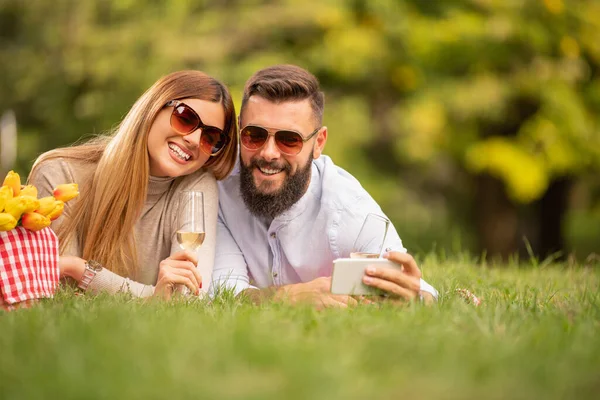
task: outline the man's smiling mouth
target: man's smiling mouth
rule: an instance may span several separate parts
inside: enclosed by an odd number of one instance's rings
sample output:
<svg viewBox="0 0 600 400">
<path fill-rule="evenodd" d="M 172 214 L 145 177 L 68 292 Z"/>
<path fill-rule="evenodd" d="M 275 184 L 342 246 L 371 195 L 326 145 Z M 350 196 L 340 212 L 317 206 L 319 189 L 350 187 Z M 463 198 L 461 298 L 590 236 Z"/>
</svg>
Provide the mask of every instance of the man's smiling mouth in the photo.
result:
<svg viewBox="0 0 600 400">
<path fill-rule="evenodd" d="M 257 167 L 261 172 L 262 173 L 266 175 L 274 175 L 279 173 L 283 171 L 283 169 L 277 169 L 261 167 Z"/>
</svg>

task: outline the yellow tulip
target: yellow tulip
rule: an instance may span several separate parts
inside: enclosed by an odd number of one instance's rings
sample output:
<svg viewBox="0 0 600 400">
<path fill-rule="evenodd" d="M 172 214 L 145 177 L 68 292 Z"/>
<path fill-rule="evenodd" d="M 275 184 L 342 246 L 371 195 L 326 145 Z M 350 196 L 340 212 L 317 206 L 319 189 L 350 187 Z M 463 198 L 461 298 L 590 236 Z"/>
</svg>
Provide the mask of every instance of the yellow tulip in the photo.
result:
<svg viewBox="0 0 600 400">
<path fill-rule="evenodd" d="M 22 187 L 19 195 L 22 196 L 31 196 L 37 198 L 38 192 L 36 187 L 32 185 L 27 185 L 27 186 Z"/>
<path fill-rule="evenodd" d="M 57 200 L 52 196 L 49 196 L 39 199 L 40 204 L 39 208 L 34 211 L 45 216 L 47 216 L 56 208 L 56 204 Z"/>
<path fill-rule="evenodd" d="M 49 226 L 51 223 L 50 219 L 38 213 L 34 212 L 24 213 L 21 219 L 21 223 L 23 227 L 31 231 L 37 231 Z"/>
<path fill-rule="evenodd" d="M 63 202 L 59 200 L 55 200 L 55 208 L 46 216 L 52 221 L 53 221 L 59 217 L 62 213 L 64 209 L 64 202 Z"/>
<path fill-rule="evenodd" d="M 12 171 L 9 171 L 3 182 L 3 186 L 7 186 L 12 188 L 13 193 L 13 197 L 19 195 L 21 188 L 21 182 L 19 174 L 11 170 Z"/>
<path fill-rule="evenodd" d="M 5 207 L 5 212 L 11 214 L 14 218 L 18 220 L 22 214 L 32 212 L 39 208 L 40 204 L 39 200 L 31 196 L 18 196 L 20 197 L 15 197 L 7 201 Z"/>
<path fill-rule="evenodd" d="M 11 230 L 15 228 L 17 224 L 17 219 L 14 218 L 11 214 L 5 213 L 0 213 L 0 231 L 7 231 Z"/>
<path fill-rule="evenodd" d="M 0 187 L 0 212 L 2 212 L 3 211 L 7 201 L 13 197 L 12 192 L 12 188 L 8 186 L 4 186 Z"/>
<path fill-rule="evenodd" d="M 59 185 L 54 189 L 53 194 L 56 199 L 63 202 L 67 202 L 75 197 L 79 195 L 78 189 L 78 185 L 74 183 L 69 184 L 63 184 Z"/>
</svg>

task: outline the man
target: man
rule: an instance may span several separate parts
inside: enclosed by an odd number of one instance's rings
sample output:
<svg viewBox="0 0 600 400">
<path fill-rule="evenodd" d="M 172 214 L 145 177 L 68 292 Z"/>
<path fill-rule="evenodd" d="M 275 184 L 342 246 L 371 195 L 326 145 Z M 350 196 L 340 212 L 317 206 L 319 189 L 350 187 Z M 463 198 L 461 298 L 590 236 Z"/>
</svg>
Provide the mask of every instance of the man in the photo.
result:
<svg viewBox="0 0 600 400">
<path fill-rule="evenodd" d="M 349 256 L 367 213 L 383 214 L 382 210 L 355 178 L 334 164 L 330 158 L 322 154 L 328 135 L 327 127 L 322 125 L 324 98 L 317 79 L 305 69 L 290 65 L 278 65 L 261 70 L 249 79 L 245 86 L 239 120 L 241 132 L 241 148 L 239 164 L 230 177 L 219 183 L 219 214 L 217 228 L 217 244 L 211 291 L 221 288 L 233 288 L 236 295 L 242 293 L 259 302 L 270 299 L 313 303 L 319 306 L 344 306 L 357 302 L 351 297 L 330 294 L 333 259 Z M 393 298 L 407 300 L 420 296 L 431 299 L 437 296 L 436 290 L 420 279 L 421 273 L 412 257 L 407 254 L 395 229 L 391 225 L 384 248 L 392 250 L 385 256 L 403 266 L 403 272 L 379 268 L 367 268 L 363 282 L 367 285 L 384 290 Z M 357 243 L 360 251 L 369 251 L 368 243 Z"/>
</svg>

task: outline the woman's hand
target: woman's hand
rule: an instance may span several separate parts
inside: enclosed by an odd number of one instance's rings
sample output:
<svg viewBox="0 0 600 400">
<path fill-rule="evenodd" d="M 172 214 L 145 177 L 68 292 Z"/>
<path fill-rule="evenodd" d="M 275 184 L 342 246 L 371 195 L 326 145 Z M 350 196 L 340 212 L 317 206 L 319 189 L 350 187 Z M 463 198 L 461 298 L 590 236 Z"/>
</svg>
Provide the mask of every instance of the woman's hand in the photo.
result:
<svg viewBox="0 0 600 400">
<path fill-rule="evenodd" d="M 85 270 L 85 263 L 86 261 L 81 258 L 74 256 L 59 256 L 59 269 L 61 278 L 66 277 L 72 278 L 78 282 L 80 282 L 82 278 L 83 274 Z"/>
<path fill-rule="evenodd" d="M 198 262 L 196 254 L 188 250 L 175 253 L 166 259 L 160 262 L 159 267 L 159 273 L 154 295 L 162 297 L 167 300 L 171 298 L 176 287 L 181 284 L 185 285 L 193 293 L 199 295 L 199 290 L 202 286 L 202 278 L 196 267 Z"/>
</svg>

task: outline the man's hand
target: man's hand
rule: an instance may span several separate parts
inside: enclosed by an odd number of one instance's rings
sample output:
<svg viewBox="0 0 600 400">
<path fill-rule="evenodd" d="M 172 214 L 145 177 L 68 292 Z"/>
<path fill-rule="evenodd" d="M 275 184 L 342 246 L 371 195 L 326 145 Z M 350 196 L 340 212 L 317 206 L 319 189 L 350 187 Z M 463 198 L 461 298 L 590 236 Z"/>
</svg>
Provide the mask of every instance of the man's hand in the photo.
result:
<svg viewBox="0 0 600 400">
<path fill-rule="evenodd" d="M 242 294 L 256 304 L 259 304 L 269 300 L 284 302 L 290 304 L 309 304 L 313 305 L 318 309 L 322 309 L 328 307 L 344 307 L 357 304 L 356 300 L 349 296 L 331 294 L 330 290 L 331 284 L 331 277 L 321 277 L 305 283 L 291 284 L 279 287 L 271 287 L 259 290 L 255 289 L 246 289 Z"/>
<path fill-rule="evenodd" d="M 160 262 L 159 267 L 159 272 L 157 282 L 155 289 L 154 295 L 162 297 L 167 300 L 170 299 L 177 285 L 184 285 L 190 289 L 191 293 L 198 295 L 199 290 L 202 286 L 202 278 L 196 267 L 198 262 L 196 254 L 188 250 L 175 253 L 166 259 Z"/>
<path fill-rule="evenodd" d="M 379 289 L 389 294 L 392 301 L 409 301 L 413 300 L 419 295 L 420 287 L 421 272 L 412 256 L 408 254 L 399 252 L 390 252 L 384 257 L 391 261 L 401 265 L 403 270 L 400 270 L 371 266 L 367 268 L 362 281 L 367 285 Z M 422 293 L 423 297 L 428 303 L 433 301 L 433 297 L 428 293 Z"/>
<path fill-rule="evenodd" d="M 357 301 L 351 297 L 346 295 L 335 295 L 330 292 L 331 284 L 331 277 L 321 277 L 305 283 L 294 284 L 283 286 L 277 289 L 274 296 L 274 300 L 285 301 L 294 304 L 302 303 L 315 305 L 317 309 L 329 307 L 344 307 L 357 304 Z"/>
</svg>

